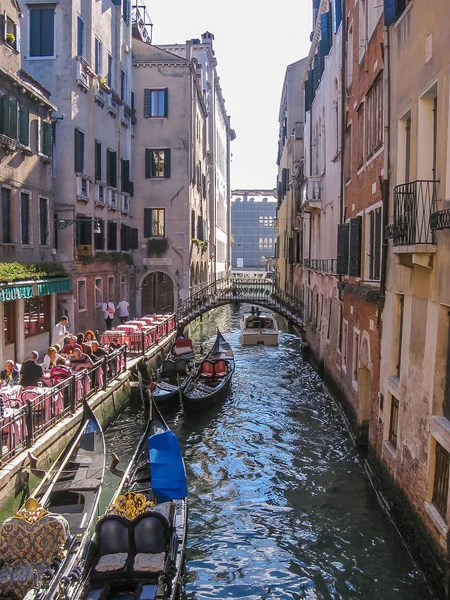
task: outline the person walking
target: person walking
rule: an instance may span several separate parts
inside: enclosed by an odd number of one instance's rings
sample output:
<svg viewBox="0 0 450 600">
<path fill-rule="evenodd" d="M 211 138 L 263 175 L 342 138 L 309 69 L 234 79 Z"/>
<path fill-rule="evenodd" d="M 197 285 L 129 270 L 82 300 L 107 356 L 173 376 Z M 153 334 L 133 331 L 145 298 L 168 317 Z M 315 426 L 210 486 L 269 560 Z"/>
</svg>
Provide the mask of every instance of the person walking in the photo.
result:
<svg viewBox="0 0 450 600">
<path fill-rule="evenodd" d="M 128 319 L 129 315 L 129 309 L 128 311 L 129 303 L 124 297 L 117 305 L 117 307 L 116 307 L 119 312 L 119 316 L 121 321 L 121 324 L 125 323 Z"/>
<path fill-rule="evenodd" d="M 115 311 L 115 307 L 113 303 L 110 301 L 108 297 L 106 297 L 104 302 L 102 306 L 102 310 L 103 312 L 107 330 L 110 330 L 112 326 L 112 322 L 114 318 Z"/>
<path fill-rule="evenodd" d="M 68 321 L 68 316 L 63 316 L 60 321 L 54 327 L 52 333 L 52 339 L 51 346 L 54 346 L 55 343 L 62 347 L 64 346 L 64 341 L 68 333 L 67 327 Z"/>
</svg>

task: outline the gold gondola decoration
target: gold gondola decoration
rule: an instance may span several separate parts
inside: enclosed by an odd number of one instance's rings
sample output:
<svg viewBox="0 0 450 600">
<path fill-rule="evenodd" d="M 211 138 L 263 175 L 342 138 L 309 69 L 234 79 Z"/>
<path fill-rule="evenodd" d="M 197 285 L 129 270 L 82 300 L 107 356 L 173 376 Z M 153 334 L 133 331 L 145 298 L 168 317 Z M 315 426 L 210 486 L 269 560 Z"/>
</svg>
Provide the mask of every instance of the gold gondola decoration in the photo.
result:
<svg viewBox="0 0 450 600">
<path fill-rule="evenodd" d="M 120 494 L 112 504 L 108 508 L 108 514 L 114 514 L 119 515 L 129 520 L 133 520 L 137 516 L 154 509 L 155 504 L 153 501 L 148 499 L 146 495 L 142 493 L 134 492 L 130 491 L 124 494 Z"/>
<path fill-rule="evenodd" d="M 50 513 L 44 507 L 43 508 L 35 498 L 29 497 L 26 502 L 24 506 L 16 512 L 16 514 L 11 518 L 22 520 L 32 525 Z"/>
</svg>

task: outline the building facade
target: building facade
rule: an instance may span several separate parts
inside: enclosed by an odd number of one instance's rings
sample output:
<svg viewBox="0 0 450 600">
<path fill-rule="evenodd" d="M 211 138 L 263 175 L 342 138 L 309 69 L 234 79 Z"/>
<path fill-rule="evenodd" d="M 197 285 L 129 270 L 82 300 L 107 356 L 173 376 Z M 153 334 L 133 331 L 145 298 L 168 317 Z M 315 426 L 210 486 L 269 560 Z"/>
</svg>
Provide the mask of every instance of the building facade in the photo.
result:
<svg viewBox="0 0 450 600">
<path fill-rule="evenodd" d="M 132 108 L 131 6 L 129 0 L 94 3 L 76 1 L 70 4 L 39 3 L 23 6 L 22 44 L 24 48 L 23 61 L 24 68 L 51 90 L 59 111 L 55 115 L 53 159 L 55 235 L 56 256 L 66 267 L 72 278 L 72 290 L 59 298 L 58 315 L 68 314 L 73 331 L 105 327 L 101 307 L 106 296 L 116 303 L 124 296 L 129 297 L 132 315 L 135 310 L 133 290 L 135 286 L 131 250 L 137 248 L 137 229 L 131 227 L 133 185 L 131 181 L 131 142 L 134 116 Z"/>
<path fill-rule="evenodd" d="M 276 237 L 274 229 L 274 225 L 276 214 L 276 205 L 275 198 L 271 197 L 255 198 L 254 193 L 259 195 L 260 191 L 242 190 L 242 195 L 234 191 L 231 206 L 231 233 L 233 238 L 232 249 L 232 269 L 244 269 L 267 270 L 275 251 L 276 243 Z"/>
<path fill-rule="evenodd" d="M 187 297 L 208 284 L 210 266 L 208 248 L 210 225 L 208 195 L 210 175 L 207 162 L 207 109 L 201 83 L 201 65 L 164 49 L 133 38 L 133 52 L 135 105 L 139 124 L 135 132 L 133 156 L 136 194 L 134 215 L 141 247 L 137 254 L 137 301 L 140 313 L 172 311 L 178 307 L 179 300 Z"/>
<path fill-rule="evenodd" d="M 305 114 L 304 93 L 302 87 L 306 58 L 292 64 L 287 67 L 282 90 L 279 114 L 279 133 L 277 163 L 278 167 L 277 182 L 277 216 L 275 225 L 277 230 L 277 243 L 276 274 L 278 286 L 298 298 L 302 296 L 302 273 L 299 262 L 301 254 L 302 234 L 300 227 L 300 211 L 301 189 L 304 182 L 304 124 Z"/>
<path fill-rule="evenodd" d="M 65 275 L 64 268 L 54 262 L 53 239 L 53 186 L 52 169 L 53 147 L 53 128 L 52 117 L 57 106 L 49 100 L 49 91 L 20 67 L 24 45 L 21 41 L 21 12 L 16 2 L 6 2 L 2 16 L 2 31 L 0 42 L 0 186 L 1 190 L 0 261 L 1 276 L 0 285 L 0 314 L 3 324 L 0 348 L 0 364 L 9 359 L 20 362 L 27 358 L 31 350 L 43 351 L 48 347 L 52 328 L 55 322 L 57 292 L 71 289 L 70 281 Z"/>
</svg>

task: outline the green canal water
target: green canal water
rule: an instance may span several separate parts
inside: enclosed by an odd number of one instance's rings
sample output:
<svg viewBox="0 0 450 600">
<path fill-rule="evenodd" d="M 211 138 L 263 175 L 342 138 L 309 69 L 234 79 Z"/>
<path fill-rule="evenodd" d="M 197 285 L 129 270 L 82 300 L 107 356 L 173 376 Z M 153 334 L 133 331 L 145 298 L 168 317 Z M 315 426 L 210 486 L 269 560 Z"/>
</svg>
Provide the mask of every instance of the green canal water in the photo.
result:
<svg viewBox="0 0 450 600">
<path fill-rule="evenodd" d="M 325 391 L 318 375 L 301 357 L 299 338 L 288 331 L 283 320 L 278 320 L 282 330 L 279 347 L 244 347 L 240 345 L 239 312 L 231 307 L 222 307 L 198 328 L 192 336 L 196 345 L 213 340 L 218 325 L 235 352 L 236 368 L 231 391 L 222 404 L 201 415 L 185 416 L 180 408 L 165 416 L 168 424 L 179 437 L 186 465 L 190 498 L 187 554 L 183 600 L 225 599 L 272 600 L 302 599 L 427 600 L 432 598 L 396 531 L 383 511 L 365 474 L 363 461 L 351 441 L 337 405 Z M 144 426 L 141 408 L 130 405 L 107 430 L 108 462 L 113 451 L 122 456 L 121 466 L 125 465 Z M 118 480 L 108 474 L 102 505 L 106 507 Z"/>
</svg>

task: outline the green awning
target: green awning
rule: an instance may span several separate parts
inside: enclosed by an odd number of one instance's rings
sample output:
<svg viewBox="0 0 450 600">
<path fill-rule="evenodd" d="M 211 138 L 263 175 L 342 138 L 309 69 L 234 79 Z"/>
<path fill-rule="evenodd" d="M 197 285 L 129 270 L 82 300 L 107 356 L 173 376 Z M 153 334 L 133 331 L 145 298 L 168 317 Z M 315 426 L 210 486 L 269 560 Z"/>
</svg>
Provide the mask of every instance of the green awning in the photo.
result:
<svg viewBox="0 0 450 600">
<path fill-rule="evenodd" d="M 22 284 L 16 285 L 12 284 L 8 284 L 4 286 L 0 286 L 0 301 L 11 301 L 19 299 L 24 299 L 32 297 L 34 293 L 33 285 L 26 285 Z"/>
<path fill-rule="evenodd" d="M 71 280 L 68 278 L 57 278 L 53 279 L 49 279 L 44 281 L 38 282 L 37 289 L 38 295 L 48 295 L 53 293 L 66 292 L 72 290 Z"/>
<path fill-rule="evenodd" d="M 59 278 L 50 278 L 42 280 L 5 284 L 0 284 L 0 301 L 11 301 L 30 298 L 36 296 L 40 296 L 49 295 L 53 293 L 66 292 L 72 290 L 71 280 L 67 277 L 63 277 Z"/>
</svg>

